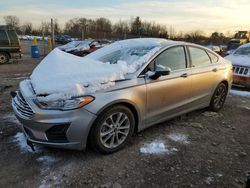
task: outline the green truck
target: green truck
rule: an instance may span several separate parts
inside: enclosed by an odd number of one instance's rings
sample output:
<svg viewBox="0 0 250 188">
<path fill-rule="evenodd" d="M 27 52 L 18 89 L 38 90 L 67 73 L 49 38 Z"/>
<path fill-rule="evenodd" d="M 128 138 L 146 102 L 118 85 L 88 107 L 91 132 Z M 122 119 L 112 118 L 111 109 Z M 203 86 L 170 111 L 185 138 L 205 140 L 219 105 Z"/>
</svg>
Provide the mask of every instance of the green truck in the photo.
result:
<svg viewBox="0 0 250 188">
<path fill-rule="evenodd" d="M 12 28 L 8 26 L 0 26 L 0 64 L 3 64 L 9 62 L 10 59 L 20 59 L 22 56 L 20 42 L 17 35 L 16 31 Z"/>
</svg>

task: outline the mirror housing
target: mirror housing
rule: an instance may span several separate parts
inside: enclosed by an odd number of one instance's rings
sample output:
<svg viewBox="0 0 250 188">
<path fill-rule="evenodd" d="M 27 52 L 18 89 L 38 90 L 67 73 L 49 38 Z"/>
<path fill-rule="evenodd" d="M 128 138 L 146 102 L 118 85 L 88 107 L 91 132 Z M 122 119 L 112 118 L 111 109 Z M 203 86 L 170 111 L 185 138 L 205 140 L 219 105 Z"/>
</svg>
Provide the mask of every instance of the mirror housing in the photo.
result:
<svg viewBox="0 0 250 188">
<path fill-rule="evenodd" d="M 157 66 L 156 70 L 153 75 L 149 76 L 150 79 L 155 80 L 159 78 L 161 76 L 169 75 L 171 71 L 172 70 L 168 67 L 163 67 L 165 68 L 161 67 L 160 68 L 158 67 Z"/>
</svg>

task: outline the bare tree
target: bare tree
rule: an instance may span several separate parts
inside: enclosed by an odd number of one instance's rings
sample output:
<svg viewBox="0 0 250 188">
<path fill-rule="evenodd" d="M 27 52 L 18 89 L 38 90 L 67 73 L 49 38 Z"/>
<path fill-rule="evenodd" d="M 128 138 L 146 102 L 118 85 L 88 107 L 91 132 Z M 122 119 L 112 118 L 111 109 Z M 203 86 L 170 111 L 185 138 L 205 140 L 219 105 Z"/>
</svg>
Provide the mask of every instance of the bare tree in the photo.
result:
<svg viewBox="0 0 250 188">
<path fill-rule="evenodd" d="M 20 22 L 19 18 L 17 16 L 11 15 L 7 15 L 9 16 L 5 16 L 3 17 L 6 25 L 7 25 L 14 28 L 15 30 L 19 32 L 20 30 L 19 31 Z"/>
<path fill-rule="evenodd" d="M 32 34 L 33 27 L 31 22 L 27 22 L 25 23 L 21 26 L 21 30 L 22 34 Z"/>
</svg>

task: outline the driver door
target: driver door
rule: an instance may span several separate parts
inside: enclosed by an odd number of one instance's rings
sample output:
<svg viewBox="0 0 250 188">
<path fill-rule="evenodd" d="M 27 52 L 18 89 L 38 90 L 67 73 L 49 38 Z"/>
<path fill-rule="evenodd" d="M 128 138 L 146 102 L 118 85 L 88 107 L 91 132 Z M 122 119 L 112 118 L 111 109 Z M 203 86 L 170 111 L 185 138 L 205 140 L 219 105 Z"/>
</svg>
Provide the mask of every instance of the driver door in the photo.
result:
<svg viewBox="0 0 250 188">
<path fill-rule="evenodd" d="M 147 102 L 146 127 L 169 118 L 183 112 L 188 109 L 188 104 L 190 99 L 191 81 L 189 77 L 190 69 L 188 65 L 187 58 L 184 46 L 175 46 L 167 49 L 160 54 L 149 64 L 148 69 L 154 72 L 158 67 L 162 68 L 166 67 L 171 69 L 170 75 L 161 76 L 155 80 L 152 79 L 145 75 L 146 82 Z"/>
</svg>

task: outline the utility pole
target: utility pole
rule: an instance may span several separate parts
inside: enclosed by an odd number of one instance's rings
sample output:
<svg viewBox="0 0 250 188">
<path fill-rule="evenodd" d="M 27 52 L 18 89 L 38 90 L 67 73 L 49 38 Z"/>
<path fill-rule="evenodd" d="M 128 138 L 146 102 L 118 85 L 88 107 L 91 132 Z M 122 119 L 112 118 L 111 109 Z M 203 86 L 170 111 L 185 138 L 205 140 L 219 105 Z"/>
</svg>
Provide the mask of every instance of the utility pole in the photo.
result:
<svg viewBox="0 0 250 188">
<path fill-rule="evenodd" d="M 55 41 L 54 28 L 53 20 L 51 17 L 51 30 L 52 44 L 52 49 L 54 49 L 55 45 Z"/>
</svg>

